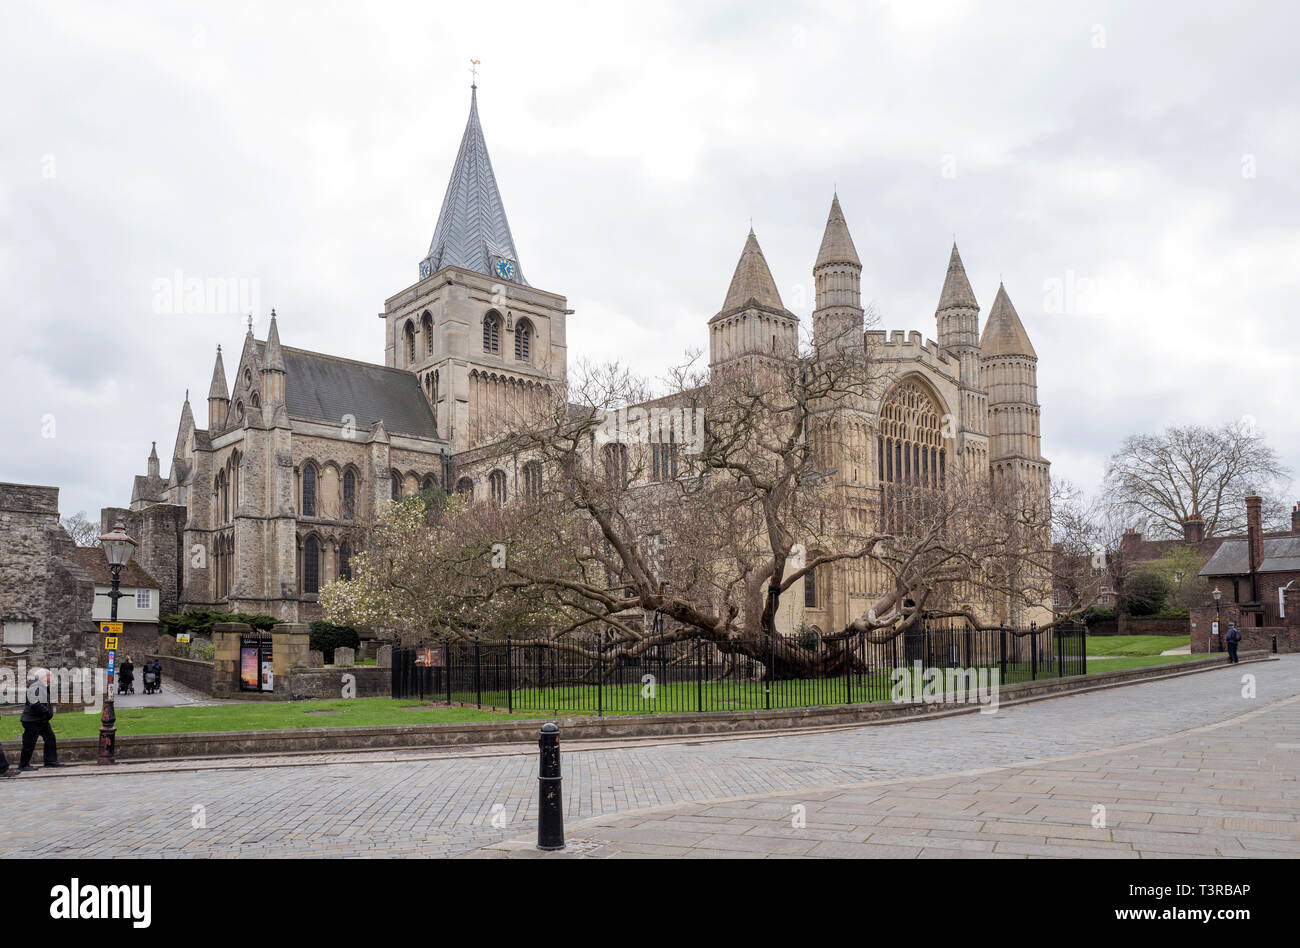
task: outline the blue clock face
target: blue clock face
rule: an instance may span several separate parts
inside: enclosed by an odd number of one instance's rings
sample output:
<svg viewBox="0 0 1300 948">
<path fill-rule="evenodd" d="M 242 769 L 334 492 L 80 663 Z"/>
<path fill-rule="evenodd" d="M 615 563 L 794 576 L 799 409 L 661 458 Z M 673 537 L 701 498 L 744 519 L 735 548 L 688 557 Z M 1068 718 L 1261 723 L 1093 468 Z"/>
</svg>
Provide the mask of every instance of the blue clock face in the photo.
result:
<svg viewBox="0 0 1300 948">
<path fill-rule="evenodd" d="M 420 278 L 423 279 L 431 275 L 432 271 L 431 265 L 427 260 L 420 263 Z"/>
<path fill-rule="evenodd" d="M 512 280 L 515 272 L 514 265 L 508 260 L 502 258 L 497 261 L 495 267 L 496 274 L 503 279 Z"/>
</svg>

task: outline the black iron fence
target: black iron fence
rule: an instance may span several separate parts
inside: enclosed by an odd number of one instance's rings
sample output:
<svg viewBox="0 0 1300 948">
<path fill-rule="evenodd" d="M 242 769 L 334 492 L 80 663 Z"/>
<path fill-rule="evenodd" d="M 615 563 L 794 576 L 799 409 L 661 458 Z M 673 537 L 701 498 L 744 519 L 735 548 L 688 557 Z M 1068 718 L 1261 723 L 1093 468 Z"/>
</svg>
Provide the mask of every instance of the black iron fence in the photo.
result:
<svg viewBox="0 0 1300 948">
<path fill-rule="evenodd" d="M 923 699 L 938 693 L 940 700 L 962 700 L 972 691 L 1001 684 L 1086 674 L 1086 627 L 1079 625 L 1024 632 L 977 630 L 964 623 L 926 623 L 882 643 L 871 642 L 866 635 L 834 636 L 807 632 L 783 641 L 795 646 L 784 650 L 767 641 L 755 655 L 723 651 L 702 636 L 654 644 L 632 656 L 624 646 L 598 635 L 569 638 L 562 644 L 446 640 L 393 650 L 392 696 L 504 711 L 607 715 L 793 708 Z"/>
</svg>

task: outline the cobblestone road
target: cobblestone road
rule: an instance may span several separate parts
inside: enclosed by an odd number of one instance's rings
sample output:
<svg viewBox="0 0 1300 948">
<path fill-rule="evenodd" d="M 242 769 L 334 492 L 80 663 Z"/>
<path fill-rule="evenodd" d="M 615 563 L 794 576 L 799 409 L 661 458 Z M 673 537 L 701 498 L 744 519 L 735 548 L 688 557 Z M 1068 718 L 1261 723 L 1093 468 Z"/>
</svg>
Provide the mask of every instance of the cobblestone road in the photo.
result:
<svg viewBox="0 0 1300 948">
<path fill-rule="evenodd" d="M 417 855 L 502 854 L 485 848 L 531 833 L 535 816 L 536 757 L 534 748 L 505 748 L 488 755 L 460 756 L 434 751 L 310 759 L 293 758 L 185 763 L 174 769 L 121 767 L 110 774 L 90 766 L 0 781 L 0 856 L 153 856 L 176 857 Z M 1168 737 L 1201 725 L 1225 721 L 1300 694 L 1300 655 L 1280 660 L 1006 708 L 994 715 L 972 714 L 934 720 L 783 736 L 724 740 L 697 738 L 674 743 L 566 748 L 564 759 L 568 821 L 656 807 L 759 795 L 797 794 L 833 803 L 834 787 L 1029 763 Z M 1257 678 L 1257 697 L 1243 699 L 1241 678 L 1248 673 Z M 977 786 L 982 778 L 951 778 L 946 792 Z M 1290 727 L 1274 753 L 1299 757 L 1284 744 L 1300 740 Z M 935 796 L 937 788 L 918 787 L 916 799 Z M 1280 798 L 1293 819 L 1297 800 Z M 1300 714 L 1284 718 L 1300 728 Z"/>
</svg>

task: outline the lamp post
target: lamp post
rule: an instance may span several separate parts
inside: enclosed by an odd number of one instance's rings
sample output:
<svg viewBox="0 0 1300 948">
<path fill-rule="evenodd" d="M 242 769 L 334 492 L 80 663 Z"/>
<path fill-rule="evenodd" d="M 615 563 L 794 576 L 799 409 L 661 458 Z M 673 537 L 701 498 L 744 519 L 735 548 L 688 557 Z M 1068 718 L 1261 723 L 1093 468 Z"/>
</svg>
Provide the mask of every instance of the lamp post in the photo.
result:
<svg viewBox="0 0 1300 948">
<path fill-rule="evenodd" d="M 1214 651 L 1220 651 L 1219 644 L 1221 641 L 1220 635 L 1221 623 L 1221 609 L 1220 604 L 1222 595 L 1217 585 L 1212 592 L 1212 597 L 1215 603 L 1216 609 L 1216 619 L 1214 625 L 1214 634 L 1216 638 Z"/>
<path fill-rule="evenodd" d="M 100 537 L 101 546 L 104 551 L 111 576 L 111 592 L 98 594 L 109 596 L 111 604 L 111 621 L 117 622 L 118 600 L 125 596 L 120 591 L 120 576 L 122 568 L 128 563 L 137 544 L 126 532 L 124 520 L 119 518 L 111 532 Z M 115 650 L 107 650 L 106 694 L 102 713 L 97 764 L 115 764 L 115 723 L 114 684 Z"/>
</svg>

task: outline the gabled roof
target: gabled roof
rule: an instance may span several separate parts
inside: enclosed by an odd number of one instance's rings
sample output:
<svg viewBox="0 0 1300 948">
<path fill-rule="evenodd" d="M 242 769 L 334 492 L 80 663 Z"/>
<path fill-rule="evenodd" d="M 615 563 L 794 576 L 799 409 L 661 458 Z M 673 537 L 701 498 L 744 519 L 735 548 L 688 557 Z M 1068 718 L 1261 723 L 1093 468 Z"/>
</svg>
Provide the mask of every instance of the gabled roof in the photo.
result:
<svg viewBox="0 0 1300 948">
<path fill-rule="evenodd" d="M 978 305 L 959 254 L 957 246 L 954 242 L 937 312 L 952 307 L 967 307 L 978 309 Z"/>
<path fill-rule="evenodd" d="M 476 86 L 472 90 L 470 113 L 427 255 L 421 266 L 421 276 L 431 274 L 451 265 L 491 276 L 491 256 L 505 257 L 514 263 L 514 282 L 526 285 L 488 154 L 477 111 Z"/>
<path fill-rule="evenodd" d="M 836 194 L 834 195 L 822 241 L 814 268 L 833 263 L 845 263 L 860 267 L 861 265 Z"/>
<path fill-rule="evenodd" d="M 103 549 L 99 547 L 77 547 L 74 552 L 75 562 L 89 577 L 96 585 L 111 586 L 111 576 Z M 135 560 L 131 560 L 121 571 L 120 585 L 127 588 L 141 588 L 160 589 L 159 585 Z"/>
<path fill-rule="evenodd" d="M 281 347 L 285 370 L 285 407 L 289 416 L 339 425 L 350 415 L 358 430 L 368 429 L 381 419 L 389 432 L 428 438 L 437 438 L 435 419 L 417 377 L 410 372 L 289 347 Z"/>
<path fill-rule="evenodd" d="M 1300 535 L 1286 535 L 1274 537 L 1264 537 L 1262 543 L 1263 558 L 1259 567 L 1260 573 L 1300 572 Z M 1225 540 L 1210 560 L 1200 571 L 1200 576 L 1237 576 L 1249 574 L 1249 551 L 1247 538 Z"/>
<path fill-rule="evenodd" d="M 751 307 L 784 313 L 788 313 L 784 306 L 755 234 L 751 228 L 743 248 L 719 316 L 729 315 Z"/>
<path fill-rule="evenodd" d="M 1024 355 L 1036 358 L 1036 353 L 1003 285 L 1001 283 L 980 341 L 981 355 L 985 357 L 1008 355 Z"/>
</svg>

